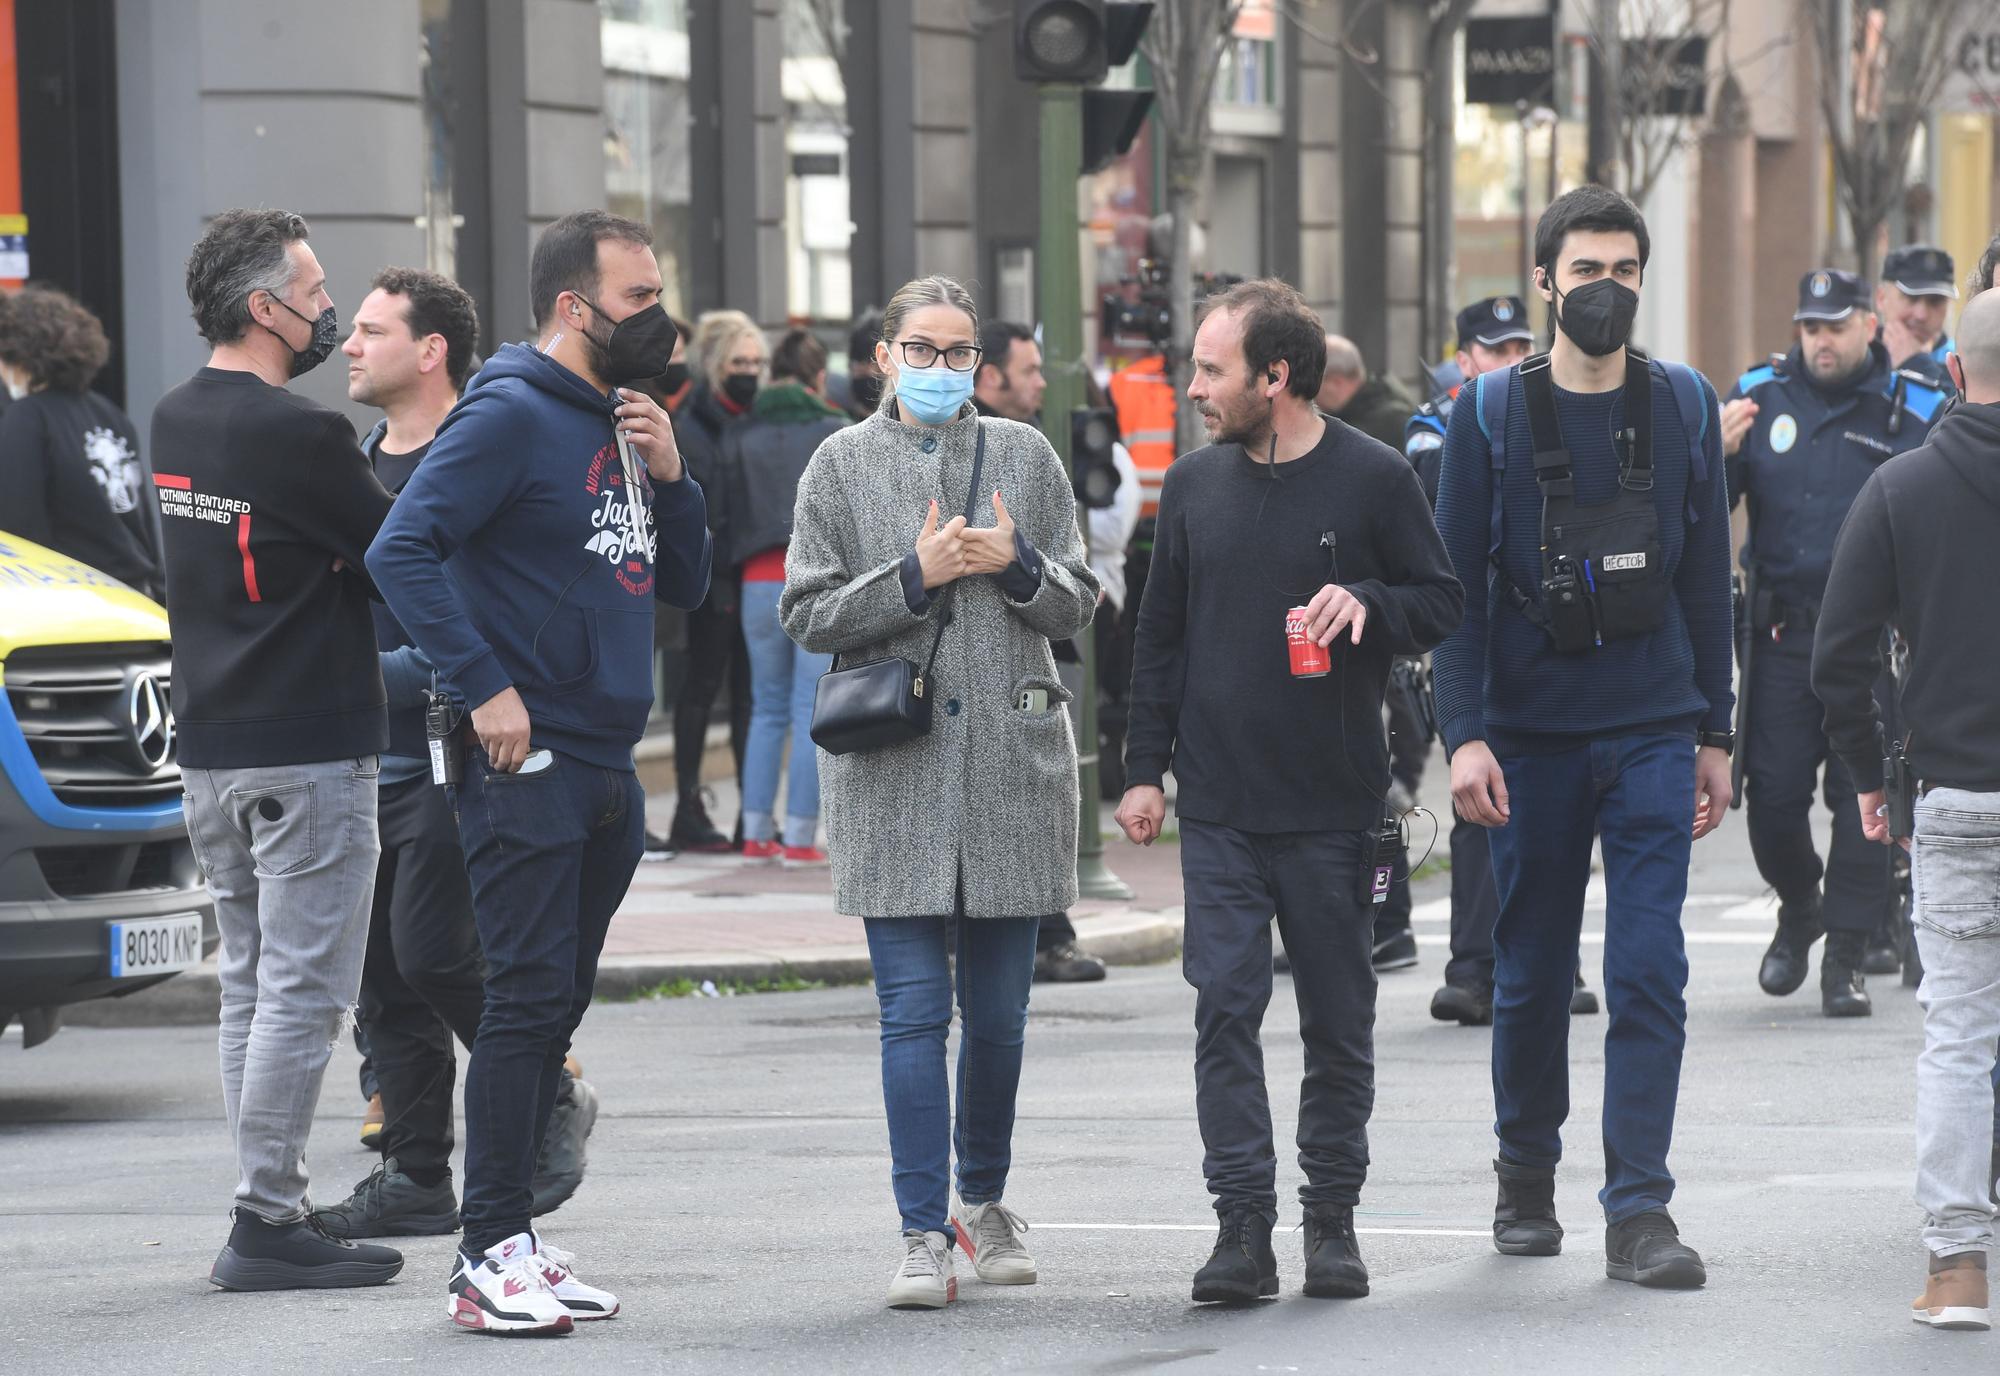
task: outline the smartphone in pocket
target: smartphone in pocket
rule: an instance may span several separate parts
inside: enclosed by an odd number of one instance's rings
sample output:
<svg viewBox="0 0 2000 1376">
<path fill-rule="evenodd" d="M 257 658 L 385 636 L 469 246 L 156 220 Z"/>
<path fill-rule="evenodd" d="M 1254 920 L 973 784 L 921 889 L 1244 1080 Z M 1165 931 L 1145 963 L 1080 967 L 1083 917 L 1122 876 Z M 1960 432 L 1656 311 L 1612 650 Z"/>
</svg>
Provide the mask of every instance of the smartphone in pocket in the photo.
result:
<svg viewBox="0 0 2000 1376">
<path fill-rule="evenodd" d="M 1017 709 L 1025 713 L 1045 713 L 1049 707 L 1049 693 L 1047 689 L 1032 688 L 1021 691 L 1016 703 Z"/>
<path fill-rule="evenodd" d="M 517 772 L 521 775 L 531 775 L 541 773 L 552 767 L 554 760 L 552 752 L 545 748 L 530 750 Z"/>
</svg>

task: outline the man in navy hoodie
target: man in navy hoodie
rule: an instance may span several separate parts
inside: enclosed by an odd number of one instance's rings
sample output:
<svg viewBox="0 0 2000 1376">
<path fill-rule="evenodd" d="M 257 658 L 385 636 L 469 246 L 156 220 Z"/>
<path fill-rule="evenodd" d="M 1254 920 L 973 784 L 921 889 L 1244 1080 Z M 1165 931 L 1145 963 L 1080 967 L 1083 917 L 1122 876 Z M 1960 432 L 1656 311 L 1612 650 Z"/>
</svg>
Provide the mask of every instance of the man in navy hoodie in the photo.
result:
<svg viewBox="0 0 2000 1376">
<path fill-rule="evenodd" d="M 1445 437 L 1436 524 L 1467 594 L 1462 626 L 1432 653 L 1436 700 L 1458 815 L 1488 828 L 1500 911 L 1494 931 L 1493 1076 L 1498 1144 L 1495 1248 L 1506 1255 L 1554 1255 L 1562 1244 L 1552 1198 L 1569 1098 L 1570 1003 L 1594 836 L 1601 844 L 1606 879 L 1604 1156 L 1607 1275 L 1650 1287 L 1699 1287 L 1707 1273 L 1667 1212 L 1675 1183 L 1667 1166 L 1685 1037 L 1687 961 L 1681 923 L 1692 843 L 1721 824 L 1730 798 L 1732 646 L 1728 507 L 1716 395 L 1686 366 L 1648 361 L 1627 348 L 1650 246 L 1639 210 L 1615 191 L 1588 185 L 1562 196 L 1543 214 L 1535 238 L 1536 282 L 1559 327 L 1550 353 L 1481 377 L 1455 408 Z"/>
<path fill-rule="evenodd" d="M 642 853 L 644 814 L 632 753 L 652 704 L 653 598 L 691 609 L 706 595 L 711 555 L 702 490 L 685 473 L 665 411 L 630 385 L 665 372 L 677 334 L 660 303 L 662 281 L 645 226 L 598 210 L 562 217 L 541 235 L 531 262 L 531 298 L 540 338 L 535 346 L 503 344 L 443 425 L 368 553 L 368 565 L 393 612 L 471 715 L 462 776 L 453 793 L 486 963 L 485 1008 L 467 1069 L 463 1238 L 448 1292 L 447 1317 L 478 1331 L 568 1331 L 574 1319 L 610 1318 L 618 1301 L 577 1279 L 570 1254 L 545 1245 L 531 1230 L 531 1180 L 572 1035 L 590 1001 L 602 942 Z"/>
</svg>

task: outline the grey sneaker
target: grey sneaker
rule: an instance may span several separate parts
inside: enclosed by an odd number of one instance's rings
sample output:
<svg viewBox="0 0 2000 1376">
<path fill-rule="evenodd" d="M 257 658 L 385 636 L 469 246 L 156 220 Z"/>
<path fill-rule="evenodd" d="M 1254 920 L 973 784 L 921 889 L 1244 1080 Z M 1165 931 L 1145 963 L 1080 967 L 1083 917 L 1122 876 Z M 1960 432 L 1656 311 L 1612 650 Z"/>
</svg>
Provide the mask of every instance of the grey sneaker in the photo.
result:
<svg viewBox="0 0 2000 1376">
<path fill-rule="evenodd" d="M 888 1289 L 887 1307 L 902 1309 L 942 1309 L 957 1299 L 957 1288 L 950 1251 L 951 1243 L 943 1233 L 907 1231 L 901 1236 L 907 1253 Z"/>
<path fill-rule="evenodd" d="M 958 1244 L 967 1254 L 979 1279 L 990 1284 L 1017 1285 L 1034 1284 L 1038 1278 L 1036 1264 L 1019 1239 L 1030 1228 L 1020 1216 L 998 1201 L 970 1207 L 954 1197 L 952 1220 Z"/>
<path fill-rule="evenodd" d="M 532 1182 L 532 1215 L 539 1218 L 561 1207 L 580 1187 L 586 1168 L 586 1144 L 599 1114 L 599 1098 L 589 1084 L 565 1068 Z"/>
</svg>

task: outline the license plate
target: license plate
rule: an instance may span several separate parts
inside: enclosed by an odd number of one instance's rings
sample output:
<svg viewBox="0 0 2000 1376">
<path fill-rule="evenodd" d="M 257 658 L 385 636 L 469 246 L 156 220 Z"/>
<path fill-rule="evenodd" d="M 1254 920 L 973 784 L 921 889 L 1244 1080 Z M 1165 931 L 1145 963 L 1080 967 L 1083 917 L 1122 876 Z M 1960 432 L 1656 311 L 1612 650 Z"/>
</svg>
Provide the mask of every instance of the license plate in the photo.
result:
<svg viewBox="0 0 2000 1376">
<path fill-rule="evenodd" d="M 113 978 L 180 971 L 198 964 L 202 957 L 202 920 L 199 914 L 185 914 L 156 919 L 107 923 L 110 949 L 109 973 Z"/>
</svg>

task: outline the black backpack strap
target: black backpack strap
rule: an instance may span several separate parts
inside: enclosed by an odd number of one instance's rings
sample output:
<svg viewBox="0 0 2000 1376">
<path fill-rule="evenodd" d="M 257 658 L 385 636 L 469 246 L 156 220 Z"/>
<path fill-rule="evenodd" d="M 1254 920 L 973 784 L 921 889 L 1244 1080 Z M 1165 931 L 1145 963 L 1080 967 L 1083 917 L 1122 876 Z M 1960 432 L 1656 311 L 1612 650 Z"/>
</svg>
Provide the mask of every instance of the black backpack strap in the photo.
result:
<svg viewBox="0 0 2000 1376">
<path fill-rule="evenodd" d="M 1634 349 L 1628 349 L 1624 390 L 1625 456 L 1621 472 L 1621 486 L 1630 491 L 1650 491 L 1653 486 L 1652 411 L 1653 396 L 1651 363 L 1645 355 Z"/>
<path fill-rule="evenodd" d="M 1549 355 L 1539 355 L 1522 362 L 1520 369 L 1534 453 L 1533 460 L 1536 479 L 1546 500 L 1551 497 L 1570 498 L 1574 496 L 1573 471 L 1561 432 L 1553 395 Z"/>
</svg>

